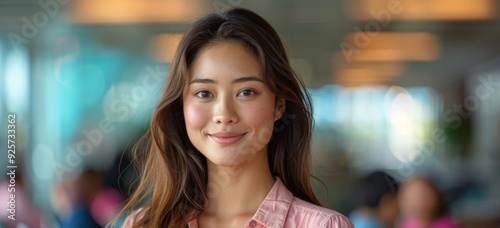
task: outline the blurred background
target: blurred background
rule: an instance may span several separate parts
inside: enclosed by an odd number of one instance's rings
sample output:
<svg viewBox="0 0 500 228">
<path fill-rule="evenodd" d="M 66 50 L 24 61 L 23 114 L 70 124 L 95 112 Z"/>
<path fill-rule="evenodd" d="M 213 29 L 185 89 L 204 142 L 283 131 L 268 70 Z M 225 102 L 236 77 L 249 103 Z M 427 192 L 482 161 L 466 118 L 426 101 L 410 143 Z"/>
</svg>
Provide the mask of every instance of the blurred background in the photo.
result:
<svg viewBox="0 0 500 228">
<path fill-rule="evenodd" d="M 385 225 L 404 227 L 405 218 L 412 213 L 402 195 L 409 180 L 416 176 L 424 176 L 434 184 L 449 217 L 463 227 L 500 227 L 500 1 L 492 0 L 277 0 L 273 1 L 255 0 L 106 0 L 0 0 L 0 19 L 0 148 L 7 148 L 10 114 L 15 116 L 15 157 L 8 157 L 7 151 L 0 155 L 1 170 L 6 173 L 13 169 L 7 166 L 15 165 L 16 220 L 9 219 L 9 175 L 0 175 L 1 227 L 79 227 L 103 227 L 133 188 L 136 171 L 130 165 L 130 149 L 148 127 L 152 112 L 164 86 L 165 79 L 179 41 L 193 22 L 204 15 L 234 7 L 243 7 L 257 12 L 272 24 L 285 41 L 291 55 L 291 62 L 306 83 L 314 101 L 315 126 L 313 144 L 314 174 L 321 179 L 327 188 L 318 182 L 313 185 L 319 197 L 328 207 L 350 216 L 360 211 L 375 219 L 385 197 L 369 196 L 378 184 L 366 184 L 369 175 L 376 171 L 383 171 L 382 186 L 390 186 L 386 191 L 397 197 L 396 218 Z M 436 213 L 425 218 L 438 218 Z M 366 203 L 373 198 L 375 203 Z"/>
</svg>

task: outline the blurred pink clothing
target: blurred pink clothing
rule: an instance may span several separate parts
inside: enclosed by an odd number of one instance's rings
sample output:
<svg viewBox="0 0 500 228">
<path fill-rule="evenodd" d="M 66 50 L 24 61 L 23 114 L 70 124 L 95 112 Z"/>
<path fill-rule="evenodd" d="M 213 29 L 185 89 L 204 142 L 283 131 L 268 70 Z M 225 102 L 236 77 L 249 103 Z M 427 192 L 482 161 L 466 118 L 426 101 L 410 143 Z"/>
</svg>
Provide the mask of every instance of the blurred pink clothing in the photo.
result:
<svg viewBox="0 0 500 228">
<path fill-rule="evenodd" d="M 92 202 L 90 206 L 90 211 L 94 219 L 97 223 L 103 227 L 105 227 L 108 222 L 111 221 L 116 214 L 118 212 L 123 201 L 121 194 L 116 190 L 111 188 L 107 188 L 100 191 L 97 195 Z"/>
<path fill-rule="evenodd" d="M 400 228 L 457 228 L 461 227 L 459 226 L 453 221 L 451 217 L 447 216 L 444 216 L 437 219 L 428 227 L 423 226 L 418 219 L 414 218 L 407 218 L 402 221 L 399 227 Z"/>
<path fill-rule="evenodd" d="M 298 227 L 305 228 L 352 228 L 354 227 L 348 218 L 338 212 L 318 206 L 295 197 L 284 185 L 278 177 L 272 188 L 252 218 L 246 222 L 245 227 L 250 227 L 289 228 L 294 228 Z M 127 218 L 123 227 L 131 227 L 133 223 L 133 219 L 134 215 Z M 197 219 L 189 221 L 189 228 L 198 228 Z"/>
</svg>

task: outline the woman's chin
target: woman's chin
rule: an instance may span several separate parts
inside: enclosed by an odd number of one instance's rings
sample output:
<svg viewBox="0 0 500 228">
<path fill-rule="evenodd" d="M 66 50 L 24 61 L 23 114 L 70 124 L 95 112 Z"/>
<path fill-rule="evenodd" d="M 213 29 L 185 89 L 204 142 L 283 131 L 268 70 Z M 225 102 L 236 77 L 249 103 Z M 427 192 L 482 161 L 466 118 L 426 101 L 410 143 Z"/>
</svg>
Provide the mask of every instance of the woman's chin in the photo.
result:
<svg viewBox="0 0 500 228">
<path fill-rule="evenodd" d="M 222 157 L 211 157 L 213 158 L 207 157 L 207 160 L 211 162 L 213 165 L 220 166 L 229 166 L 227 167 L 234 166 L 239 166 L 243 164 L 253 160 L 252 158 L 256 156 L 226 156 Z"/>
</svg>

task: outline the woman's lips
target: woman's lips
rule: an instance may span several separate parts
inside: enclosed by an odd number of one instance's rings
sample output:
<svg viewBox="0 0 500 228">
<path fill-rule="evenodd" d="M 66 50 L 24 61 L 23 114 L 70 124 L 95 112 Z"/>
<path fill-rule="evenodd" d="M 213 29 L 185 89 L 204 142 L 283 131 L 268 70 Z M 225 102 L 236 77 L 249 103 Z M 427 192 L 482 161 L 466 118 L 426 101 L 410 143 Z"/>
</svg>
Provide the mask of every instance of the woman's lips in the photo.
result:
<svg viewBox="0 0 500 228">
<path fill-rule="evenodd" d="M 235 143 L 239 141 L 245 134 L 246 133 L 237 133 L 223 132 L 219 132 L 221 133 L 209 134 L 209 135 L 214 141 L 220 144 L 227 145 Z"/>
</svg>

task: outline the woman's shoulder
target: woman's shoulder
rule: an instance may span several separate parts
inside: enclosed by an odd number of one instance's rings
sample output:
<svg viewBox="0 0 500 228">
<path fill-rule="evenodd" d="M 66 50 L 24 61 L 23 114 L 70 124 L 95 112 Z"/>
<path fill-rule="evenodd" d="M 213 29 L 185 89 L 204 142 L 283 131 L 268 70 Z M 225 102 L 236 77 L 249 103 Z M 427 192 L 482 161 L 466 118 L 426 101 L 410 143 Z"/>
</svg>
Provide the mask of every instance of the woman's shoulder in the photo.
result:
<svg viewBox="0 0 500 228">
<path fill-rule="evenodd" d="M 313 204 L 298 198 L 294 197 L 289 209 L 288 216 L 287 220 L 291 220 L 295 224 L 300 224 L 306 227 L 338 227 L 347 228 L 354 227 L 350 220 L 342 214 L 336 211 L 323 207 Z"/>
</svg>

